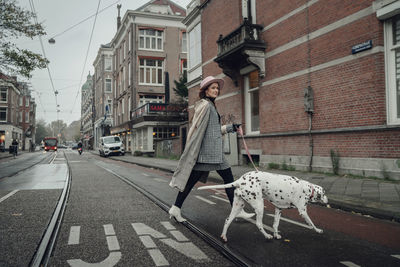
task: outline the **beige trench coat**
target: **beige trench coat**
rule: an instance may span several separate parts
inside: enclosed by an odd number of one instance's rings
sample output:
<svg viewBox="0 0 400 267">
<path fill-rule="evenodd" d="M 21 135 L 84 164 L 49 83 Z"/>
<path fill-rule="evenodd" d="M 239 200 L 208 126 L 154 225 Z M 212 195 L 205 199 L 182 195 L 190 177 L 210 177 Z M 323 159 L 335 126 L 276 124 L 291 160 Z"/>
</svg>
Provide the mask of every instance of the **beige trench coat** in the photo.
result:
<svg viewBox="0 0 400 267">
<path fill-rule="evenodd" d="M 174 188 L 176 188 L 181 191 L 183 191 L 194 166 L 196 163 L 206 129 L 207 128 L 210 111 L 210 104 L 209 100 L 201 99 L 195 103 L 194 111 L 195 111 L 192 123 L 187 138 L 185 149 L 179 161 L 176 169 L 169 185 Z M 204 176 L 200 177 L 200 181 L 207 182 L 208 172 L 205 172 Z M 221 128 L 222 135 L 226 133 L 226 127 L 224 124 Z"/>
</svg>

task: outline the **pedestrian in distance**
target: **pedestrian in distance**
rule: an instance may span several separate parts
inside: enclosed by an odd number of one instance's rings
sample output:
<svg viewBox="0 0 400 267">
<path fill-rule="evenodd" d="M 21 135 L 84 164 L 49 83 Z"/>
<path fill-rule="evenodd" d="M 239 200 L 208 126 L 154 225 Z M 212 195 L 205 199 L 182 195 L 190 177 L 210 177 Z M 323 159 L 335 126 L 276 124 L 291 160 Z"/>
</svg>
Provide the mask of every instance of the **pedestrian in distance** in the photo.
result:
<svg viewBox="0 0 400 267">
<path fill-rule="evenodd" d="M 15 139 L 14 138 L 12 142 L 11 146 L 12 144 L 13 153 L 14 157 L 16 157 L 18 153 L 18 144 L 19 144 L 17 140 Z"/>
<path fill-rule="evenodd" d="M 221 125 L 221 119 L 219 114 L 215 105 L 215 100 L 222 90 L 224 83 L 223 79 L 218 79 L 212 76 L 207 76 L 200 84 L 199 100 L 195 103 L 193 119 L 188 133 L 186 145 L 170 183 L 170 186 L 179 190 L 174 204 L 169 211 L 170 218 L 175 218 L 179 223 L 187 220 L 181 216 L 181 208 L 186 198 L 194 186 L 199 181 L 206 183 L 209 171 L 216 171 L 222 178 L 225 184 L 230 183 L 234 181 L 232 171 L 224 155 L 223 150 L 222 135 L 231 132 L 235 132 L 239 129 L 240 124 Z M 234 188 L 225 188 L 229 201 L 232 206 L 234 195 Z M 255 213 L 247 213 L 243 211 L 236 217 L 243 218 L 251 218 Z"/>
</svg>

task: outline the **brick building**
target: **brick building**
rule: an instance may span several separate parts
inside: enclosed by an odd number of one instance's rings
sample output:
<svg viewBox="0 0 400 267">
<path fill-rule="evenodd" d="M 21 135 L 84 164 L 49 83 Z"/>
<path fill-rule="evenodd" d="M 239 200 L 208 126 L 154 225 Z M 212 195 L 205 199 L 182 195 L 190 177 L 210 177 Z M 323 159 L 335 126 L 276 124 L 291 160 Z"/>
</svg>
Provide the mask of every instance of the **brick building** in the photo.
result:
<svg viewBox="0 0 400 267">
<path fill-rule="evenodd" d="M 332 158 L 339 158 L 339 172 L 370 176 L 400 178 L 400 52 L 400 1 L 386 0 L 366 0 L 352 1 L 320 0 L 280 1 L 264 0 L 193 0 L 188 6 L 188 15 L 185 19 L 189 38 L 189 59 L 188 78 L 190 114 L 193 114 L 193 105 L 197 98 L 201 77 L 212 75 L 225 79 L 225 86 L 216 103 L 224 122 L 244 122 L 245 139 L 254 158 L 263 166 L 272 163 L 290 165 L 298 170 L 333 171 Z M 226 152 L 232 164 L 236 162 L 235 153 L 239 154 L 238 161 L 243 163 L 247 158 L 240 140 L 237 150 L 235 143 Z"/>
</svg>

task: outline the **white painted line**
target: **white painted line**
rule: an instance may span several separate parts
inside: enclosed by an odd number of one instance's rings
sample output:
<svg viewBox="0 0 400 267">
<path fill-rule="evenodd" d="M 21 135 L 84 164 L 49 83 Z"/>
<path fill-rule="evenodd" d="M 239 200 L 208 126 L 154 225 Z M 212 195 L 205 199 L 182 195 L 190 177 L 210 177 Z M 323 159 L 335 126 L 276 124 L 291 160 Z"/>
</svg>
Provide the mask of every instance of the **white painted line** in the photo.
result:
<svg viewBox="0 0 400 267">
<path fill-rule="evenodd" d="M 197 198 L 200 200 L 201 200 L 209 204 L 215 205 L 216 203 L 209 200 L 200 196 L 194 196 Z"/>
<path fill-rule="evenodd" d="M 164 179 L 158 178 L 154 178 L 154 180 L 161 182 L 169 182 Z"/>
<path fill-rule="evenodd" d="M 400 255 L 390 255 L 393 257 L 400 259 Z"/>
<path fill-rule="evenodd" d="M 211 197 L 212 197 L 219 200 L 229 203 L 229 200 L 216 196 L 212 195 Z"/>
<path fill-rule="evenodd" d="M 169 266 L 169 262 L 168 262 L 160 251 L 159 249 L 149 249 L 148 252 L 156 266 Z"/>
<path fill-rule="evenodd" d="M 206 254 L 205 254 L 195 245 L 191 242 L 178 242 L 172 239 L 168 238 L 166 239 L 160 239 L 160 241 L 161 241 L 177 251 L 181 253 L 186 256 L 195 260 L 207 260 L 209 259 Z"/>
<path fill-rule="evenodd" d="M 139 236 L 140 239 L 143 244 L 147 249 L 151 248 L 155 248 L 157 247 L 156 245 L 150 236 Z"/>
<path fill-rule="evenodd" d="M 115 232 L 112 224 L 106 224 L 108 225 L 103 225 L 105 233 L 106 236 L 113 235 L 115 235 Z"/>
<path fill-rule="evenodd" d="M 15 190 L 6 195 L 1 198 L 0 199 L 0 203 L 13 195 L 19 191 L 20 190 Z"/>
<path fill-rule="evenodd" d="M 109 251 L 113 251 L 120 250 L 120 247 L 116 236 L 107 236 L 106 239 L 107 239 L 107 243 Z"/>
<path fill-rule="evenodd" d="M 189 241 L 190 240 L 186 238 L 181 232 L 176 230 L 172 230 L 171 232 L 170 230 L 171 235 L 178 241 L 183 242 Z"/>
<path fill-rule="evenodd" d="M 170 230 L 175 230 L 176 228 L 168 221 L 162 221 L 160 222 L 164 227 L 165 229 Z"/>
<path fill-rule="evenodd" d="M 109 256 L 104 260 L 102 262 L 96 263 L 88 263 L 79 259 L 75 259 L 67 260 L 68 264 L 73 267 L 89 267 L 98 266 L 111 267 L 117 264 L 121 258 L 122 255 L 121 252 L 110 252 Z"/>
<path fill-rule="evenodd" d="M 346 261 L 341 261 L 340 263 L 346 266 L 351 267 L 360 267 L 362 266 L 352 263 L 354 262 Z"/>
<path fill-rule="evenodd" d="M 71 226 L 70 231 L 68 242 L 68 245 L 77 245 L 79 244 L 80 236 L 80 226 Z"/>
<path fill-rule="evenodd" d="M 148 177 L 151 175 L 144 173 L 141 174 Z"/>
<path fill-rule="evenodd" d="M 264 224 L 263 223 L 263 227 L 266 231 L 267 230 L 271 232 L 274 232 L 273 228 L 268 226 Z M 256 220 L 252 219 L 243 219 L 254 224 L 255 226 L 256 224 Z"/>
<path fill-rule="evenodd" d="M 133 223 L 131 224 L 135 231 L 138 235 L 149 235 L 153 237 L 154 238 L 166 238 L 166 236 L 143 223 Z"/>
<path fill-rule="evenodd" d="M 282 217 L 281 218 L 280 220 L 288 222 L 308 229 L 313 229 L 313 227 L 306 224 L 301 223 L 293 220 Z M 274 217 L 274 214 L 265 214 L 271 217 Z"/>
</svg>

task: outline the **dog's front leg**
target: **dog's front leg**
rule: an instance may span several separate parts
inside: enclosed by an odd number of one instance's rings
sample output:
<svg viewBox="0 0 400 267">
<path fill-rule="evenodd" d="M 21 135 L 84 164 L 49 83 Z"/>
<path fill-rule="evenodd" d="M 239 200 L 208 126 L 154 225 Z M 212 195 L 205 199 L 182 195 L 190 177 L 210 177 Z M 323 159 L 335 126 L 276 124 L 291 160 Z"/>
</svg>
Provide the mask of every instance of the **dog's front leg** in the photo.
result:
<svg viewBox="0 0 400 267">
<path fill-rule="evenodd" d="M 262 218 L 263 220 L 264 205 L 263 200 L 262 198 L 258 198 L 255 200 L 251 200 L 247 202 L 254 208 L 256 215 L 256 225 L 260 232 L 268 239 L 272 239 L 273 237 L 273 236 L 265 232 L 263 225 Z"/>
<path fill-rule="evenodd" d="M 279 239 L 281 239 L 281 235 L 279 235 L 278 230 L 279 223 L 280 221 L 281 213 L 281 209 L 277 208 L 275 208 L 275 213 L 273 225 L 274 233 L 274 238 Z"/>
<path fill-rule="evenodd" d="M 307 211 L 306 206 L 303 207 L 305 208 L 299 209 L 299 212 L 301 216 L 302 216 L 309 226 L 310 226 L 318 233 L 323 233 L 323 230 L 318 228 L 314 225 L 312 221 L 309 217 Z"/>
</svg>

